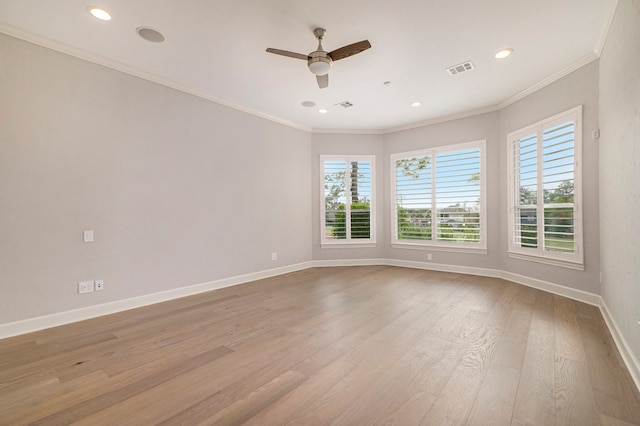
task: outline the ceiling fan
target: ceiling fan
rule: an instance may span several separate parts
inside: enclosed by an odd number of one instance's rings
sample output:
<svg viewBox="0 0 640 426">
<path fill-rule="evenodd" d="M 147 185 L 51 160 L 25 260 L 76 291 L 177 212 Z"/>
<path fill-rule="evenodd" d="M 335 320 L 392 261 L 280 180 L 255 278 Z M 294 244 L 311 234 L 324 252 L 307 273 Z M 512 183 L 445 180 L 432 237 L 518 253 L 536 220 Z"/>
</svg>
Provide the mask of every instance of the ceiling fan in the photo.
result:
<svg viewBox="0 0 640 426">
<path fill-rule="evenodd" d="M 348 45 L 329 52 L 325 51 L 322 46 L 322 41 L 327 31 L 322 28 L 315 28 L 314 34 L 318 41 L 318 46 L 316 50 L 306 55 L 278 49 L 266 48 L 267 52 L 289 57 L 306 60 L 309 68 L 312 73 L 316 75 L 317 83 L 320 88 L 324 88 L 328 87 L 328 73 L 331 66 L 332 62 L 352 56 L 365 50 L 369 49 L 371 45 L 368 40 L 365 40 Z"/>
</svg>

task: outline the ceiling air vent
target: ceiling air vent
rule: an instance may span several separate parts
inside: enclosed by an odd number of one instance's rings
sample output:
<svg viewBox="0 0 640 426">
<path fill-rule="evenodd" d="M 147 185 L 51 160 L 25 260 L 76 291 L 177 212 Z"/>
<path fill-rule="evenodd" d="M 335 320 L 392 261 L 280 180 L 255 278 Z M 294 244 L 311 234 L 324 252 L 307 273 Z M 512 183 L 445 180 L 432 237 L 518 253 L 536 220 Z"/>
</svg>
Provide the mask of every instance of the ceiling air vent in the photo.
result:
<svg viewBox="0 0 640 426">
<path fill-rule="evenodd" d="M 448 73 L 453 76 L 454 75 L 467 71 L 473 70 L 474 66 L 471 61 L 468 61 L 463 63 L 447 68 Z"/>
<path fill-rule="evenodd" d="M 343 109 L 349 108 L 354 106 L 355 105 L 348 101 L 344 101 L 333 105 L 335 106 L 335 107 Z"/>
</svg>

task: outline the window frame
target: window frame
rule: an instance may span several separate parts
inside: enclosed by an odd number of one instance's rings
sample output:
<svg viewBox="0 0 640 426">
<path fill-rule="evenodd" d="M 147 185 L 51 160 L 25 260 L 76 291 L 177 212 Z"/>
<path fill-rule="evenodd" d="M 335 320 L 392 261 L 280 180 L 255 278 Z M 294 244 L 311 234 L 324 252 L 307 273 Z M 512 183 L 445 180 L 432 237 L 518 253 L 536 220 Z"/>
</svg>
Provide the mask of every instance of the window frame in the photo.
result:
<svg viewBox="0 0 640 426">
<path fill-rule="evenodd" d="M 391 234 L 391 244 L 394 248 L 441 251 L 476 254 L 487 254 L 487 223 L 486 204 L 487 200 L 486 177 L 486 140 L 477 140 L 469 142 L 433 147 L 407 152 L 391 154 L 390 159 L 390 170 Z M 479 148 L 480 166 L 480 201 L 479 205 L 480 223 L 480 238 L 478 243 L 472 243 L 439 241 L 435 239 L 427 240 L 404 240 L 398 239 L 398 206 L 396 198 L 396 161 L 403 159 L 418 157 L 428 155 L 434 160 L 438 154 L 458 151 L 473 148 Z M 432 167 L 431 174 L 432 195 L 431 193 L 432 238 L 437 232 L 437 220 L 432 219 L 437 216 L 437 187 L 436 183 L 437 175 L 436 167 Z"/>
<path fill-rule="evenodd" d="M 509 133 L 507 137 L 507 175 L 508 253 L 509 257 L 522 260 L 530 261 L 579 270 L 584 270 L 584 260 L 582 198 L 583 194 L 582 187 L 583 182 L 582 169 L 582 104 L 568 110 Z M 574 253 L 567 253 L 545 250 L 543 245 L 537 244 L 536 248 L 517 246 L 516 241 L 517 232 L 515 220 L 516 200 L 516 194 L 515 151 L 516 143 L 522 136 L 536 134 L 536 183 L 537 194 L 536 205 L 536 234 L 539 241 L 541 235 L 544 240 L 545 208 L 543 186 L 543 166 L 542 145 L 544 141 L 542 137 L 543 132 L 548 129 L 571 120 L 574 120 L 574 139 L 573 182 L 574 186 L 573 213 Z"/>
<path fill-rule="evenodd" d="M 355 247 L 363 248 L 376 246 L 376 178 L 375 155 L 320 155 L 320 239 L 321 247 L 326 248 Z M 345 162 L 347 165 L 354 161 L 359 162 L 367 162 L 371 164 L 371 188 L 369 226 L 370 238 L 352 238 L 348 231 L 345 239 L 330 239 L 326 238 L 326 215 L 325 192 L 325 161 Z M 345 203 L 345 214 L 347 218 L 350 217 L 351 208 L 349 203 Z M 349 198 L 348 182 L 345 181 L 345 188 L 347 188 L 347 198 Z M 346 220 L 346 229 L 350 230 L 350 221 Z"/>
</svg>

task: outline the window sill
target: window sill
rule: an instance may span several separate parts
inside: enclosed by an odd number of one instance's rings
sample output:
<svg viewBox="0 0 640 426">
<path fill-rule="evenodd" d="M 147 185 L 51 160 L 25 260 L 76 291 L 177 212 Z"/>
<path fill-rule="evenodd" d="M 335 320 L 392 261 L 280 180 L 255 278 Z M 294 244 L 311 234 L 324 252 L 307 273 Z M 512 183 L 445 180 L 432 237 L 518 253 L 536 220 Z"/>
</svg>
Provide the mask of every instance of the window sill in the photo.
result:
<svg viewBox="0 0 640 426">
<path fill-rule="evenodd" d="M 584 271 L 584 263 L 578 262 L 568 261 L 537 256 L 512 252 L 508 252 L 509 257 L 511 258 L 544 264 L 566 268 L 575 270 Z"/>
<path fill-rule="evenodd" d="M 488 253 L 487 249 L 483 247 L 457 247 L 434 245 L 404 243 L 394 242 L 396 243 L 392 243 L 392 248 L 401 249 L 421 250 L 426 251 L 438 251 L 458 253 L 474 254 L 478 254 L 485 255 Z"/>
</svg>

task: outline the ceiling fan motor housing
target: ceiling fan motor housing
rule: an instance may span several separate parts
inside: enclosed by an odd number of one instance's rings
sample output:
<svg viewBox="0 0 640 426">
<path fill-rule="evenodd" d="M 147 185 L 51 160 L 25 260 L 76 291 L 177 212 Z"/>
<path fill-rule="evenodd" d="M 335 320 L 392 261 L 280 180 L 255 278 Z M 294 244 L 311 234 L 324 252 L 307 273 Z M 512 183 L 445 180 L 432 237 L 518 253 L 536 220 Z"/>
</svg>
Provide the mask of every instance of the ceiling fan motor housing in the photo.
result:
<svg viewBox="0 0 640 426">
<path fill-rule="evenodd" d="M 308 62 L 308 66 L 311 72 L 318 76 L 326 75 L 329 71 L 331 66 L 332 60 L 325 51 L 315 51 L 309 54 Z"/>
</svg>

